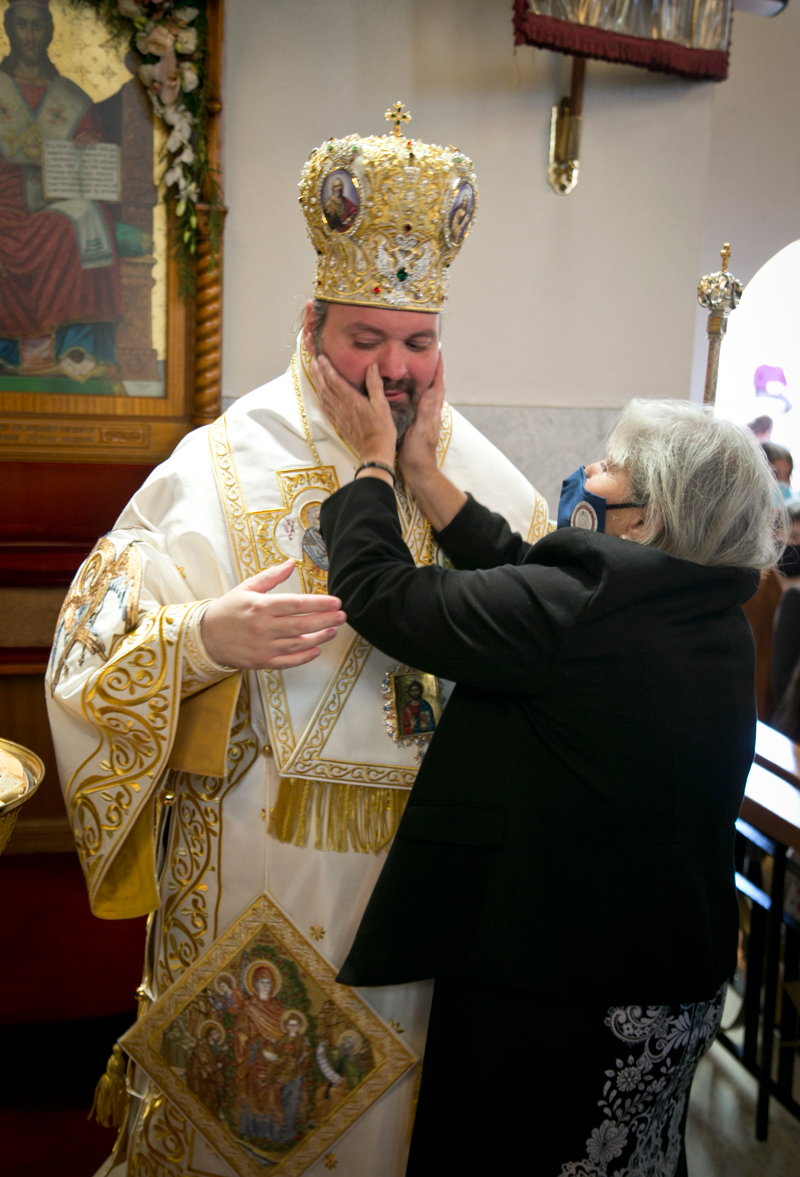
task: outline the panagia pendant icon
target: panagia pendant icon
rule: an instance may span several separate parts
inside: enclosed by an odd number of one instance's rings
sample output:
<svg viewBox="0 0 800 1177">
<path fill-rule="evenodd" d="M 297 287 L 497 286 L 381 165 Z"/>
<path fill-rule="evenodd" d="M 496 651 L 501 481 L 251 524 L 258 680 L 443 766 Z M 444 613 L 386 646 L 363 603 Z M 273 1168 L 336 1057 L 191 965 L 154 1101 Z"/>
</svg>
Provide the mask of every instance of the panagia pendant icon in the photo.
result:
<svg viewBox="0 0 800 1177">
<path fill-rule="evenodd" d="M 443 707 L 441 684 L 436 676 L 405 666 L 396 666 L 387 670 L 382 686 L 384 721 L 387 733 L 401 748 L 415 743 L 418 760 L 422 760 L 432 736 L 440 720 Z"/>
</svg>

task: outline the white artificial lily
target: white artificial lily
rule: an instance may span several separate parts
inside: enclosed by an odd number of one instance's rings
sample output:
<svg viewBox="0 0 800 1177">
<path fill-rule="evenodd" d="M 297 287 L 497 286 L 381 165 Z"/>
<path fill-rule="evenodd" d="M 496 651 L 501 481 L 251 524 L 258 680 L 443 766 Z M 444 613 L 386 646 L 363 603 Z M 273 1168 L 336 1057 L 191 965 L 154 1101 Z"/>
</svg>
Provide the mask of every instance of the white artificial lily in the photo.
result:
<svg viewBox="0 0 800 1177">
<path fill-rule="evenodd" d="M 188 118 L 174 125 L 173 129 L 168 136 L 166 144 L 167 151 L 171 154 L 181 151 L 190 141 L 192 129 L 192 124 Z"/>
<path fill-rule="evenodd" d="M 181 80 L 181 85 L 184 92 L 189 93 L 193 92 L 199 85 L 199 77 L 195 68 L 190 62 L 180 62 Z"/>
<path fill-rule="evenodd" d="M 177 31 L 174 43 L 176 51 L 181 54 L 191 54 L 196 51 L 198 43 L 198 36 L 197 31 L 193 28 L 182 28 Z"/>
</svg>

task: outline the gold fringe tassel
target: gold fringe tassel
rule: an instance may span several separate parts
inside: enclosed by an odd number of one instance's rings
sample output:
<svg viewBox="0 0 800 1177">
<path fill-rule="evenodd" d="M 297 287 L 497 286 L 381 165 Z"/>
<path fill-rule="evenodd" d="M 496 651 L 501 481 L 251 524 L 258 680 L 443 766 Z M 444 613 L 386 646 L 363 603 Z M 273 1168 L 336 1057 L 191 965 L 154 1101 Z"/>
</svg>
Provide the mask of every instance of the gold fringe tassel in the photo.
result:
<svg viewBox="0 0 800 1177">
<path fill-rule="evenodd" d="M 277 800 L 271 812 L 269 831 L 281 841 L 306 847 L 314 827 L 314 843 L 315 848 L 344 852 L 351 850 L 361 853 L 377 853 L 387 848 L 397 829 L 409 795 L 407 790 L 354 785 L 334 782 L 315 782 L 293 778 L 282 778 Z"/>
<path fill-rule="evenodd" d="M 125 1078 L 125 1061 L 121 1047 L 115 1043 L 105 1072 L 98 1081 L 91 1110 L 87 1119 L 94 1117 L 101 1126 L 119 1128 L 124 1121 L 129 1100 Z"/>
</svg>

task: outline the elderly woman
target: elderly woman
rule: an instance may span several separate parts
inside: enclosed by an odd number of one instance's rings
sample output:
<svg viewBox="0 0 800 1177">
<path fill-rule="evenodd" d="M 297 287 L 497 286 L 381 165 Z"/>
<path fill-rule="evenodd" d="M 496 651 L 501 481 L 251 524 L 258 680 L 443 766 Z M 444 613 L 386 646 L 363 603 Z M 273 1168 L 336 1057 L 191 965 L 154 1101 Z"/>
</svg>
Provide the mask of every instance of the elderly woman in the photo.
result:
<svg viewBox="0 0 800 1177">
<path fill-rule="evenodd" d="M 541 1177 L 686 1173 L 683 1131 L 692 1073 L 719 1026 L 726 980 L 735 969 L 738 922 L 733 856 L 734 827 L 753 754 L 755 727 L 753 640 L 741 607 L 779 552 L 773 475 L 751 434 L 691 403 L 637 400 L 625 407 L 609 439 L 607 458 L 565 480 L 557 530 L 532 547 L 438 472 L 435 456 L 443 391 L 442 373 L 418 402 L 417 419 L 398 452 L 398 468 L 435 528 L 437 541 L 454 568 L 416 567 L 403 541 L 394 499 L 395 431 L 376 367 L 370 370 L 366 398 L 346 384 L 322 356 L 314 373 L 326 413 L 361 459 L 357 478 L 324 504 L 321 523 L 330 561 L 330 584 L 357 630 L 393 658 L 456 683 L 425 758 L 392 847 L 339 980 L 369 986 L 436 977 L 432 1014 L 408 1172 L 414 1176 L 481 1167 L 492 1173 L 530 1172 Z"/>
</svg>

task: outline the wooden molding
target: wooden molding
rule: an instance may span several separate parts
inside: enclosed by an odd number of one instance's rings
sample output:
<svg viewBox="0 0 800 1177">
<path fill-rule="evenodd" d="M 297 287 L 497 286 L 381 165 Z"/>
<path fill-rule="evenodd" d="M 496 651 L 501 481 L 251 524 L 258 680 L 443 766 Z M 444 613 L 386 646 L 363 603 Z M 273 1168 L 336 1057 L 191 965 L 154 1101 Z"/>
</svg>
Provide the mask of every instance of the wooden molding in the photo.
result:
<svg viewBox="0 0 800 1177">
<path fill-rule="evenodd" d="M 227 209 L 221 209 L 220 224 L 214 268 L 211 270 L 211 247 L 208 224 L 208 204 L 198 207 L 200 238 L 198 246 L 195 310 L 194 410 L 192 421 L 194 427 L 212 423 L 221 413 L 222 364 L 222 253 L 224 217 Z"/>
<path fill-rule="evenodd" d="M 194 354 L 194 398 L 192 426 L 196 427 L 211 423 L 220 415 L 222 387 L 222 292 L 224 223 L 227 208 L 220 208 L 216 255 L 212 263 L 208 203 L 200 203 L 198 207 L 199 235 L 196 275 Z M 220 116 L 222 111 L 221 72 L 223 29 L 223 0 L 209 0 L 207 11 L 208 25 L 207 84 L 207 146 L 210 172 L 222 199 L 222 178 L 220 164 Z"/>
<path fill-rule="evenodd" d="M 20 817 L 3 855 L 45 853 L 75 852 L 75 844 L 71 827 L 67 817 L 25 819 Z"/>
</svg>

